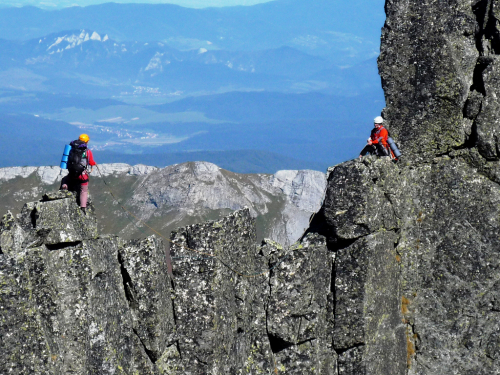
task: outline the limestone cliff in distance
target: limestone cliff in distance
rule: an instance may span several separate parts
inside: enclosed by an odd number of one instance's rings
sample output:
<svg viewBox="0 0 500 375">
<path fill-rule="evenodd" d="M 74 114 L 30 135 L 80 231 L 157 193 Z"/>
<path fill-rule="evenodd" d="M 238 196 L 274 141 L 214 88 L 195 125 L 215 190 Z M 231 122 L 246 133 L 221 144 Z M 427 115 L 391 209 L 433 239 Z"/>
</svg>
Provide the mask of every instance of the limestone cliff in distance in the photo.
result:
<svg viewBox="0 0 500 375">
<path fill-rule="evenodd" d="M 91 177 L 90 192 L 102 232 L 116 234 L 128 239 L 140 238 L 153 233 L 143 224 L 122 209 L 122 205 L 139 219 L 167 237 L 172 230 L 182 226 L 220 218 L 236 210 L 249 207 L 252 216 L 257 219 L 257 237 L 260 241 L 265 237 L 286 245 L 295 242 L 307 229 L 311 215 L 319 209 L 323 199 L 326 182 L 325 173 L 311 170 L 282 170 L 273 174 L 239 174 L 228 171 L 208 162 L 190 162 L 166 167 L 161 169 L 144 165 L 104 164 L 98 167 L 101 173 L 95 168 Z M 9 211 L 17 213 L 26 200 L 39 199 L 44 193 L 58 188 L 61 178 L 68 172 L 56 167 L 17 167 L 13 168 L 0 168 L 0 215 Z"/>
</svg>

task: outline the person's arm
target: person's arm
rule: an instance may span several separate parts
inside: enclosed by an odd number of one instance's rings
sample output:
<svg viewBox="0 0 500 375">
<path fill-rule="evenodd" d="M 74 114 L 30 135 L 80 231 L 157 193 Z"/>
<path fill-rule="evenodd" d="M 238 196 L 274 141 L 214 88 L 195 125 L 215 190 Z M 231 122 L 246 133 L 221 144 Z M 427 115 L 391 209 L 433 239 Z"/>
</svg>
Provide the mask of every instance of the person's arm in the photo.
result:
<svg viewBox="0 0 500 375">
<path fill-rule="evenodd" d="M 89 148 L 87 151 L 87 155 L 88 163 L 91 167 L 90 173 L 91 171 L 92 173 L 93 168 L 96 164 L 95 160 L 94 160 L 92 151 Z"/>
<path fill-rule="evenodd" d="M 388 133 L 387 129 L 383 128 L 380 133 L 380 139 L 382 139 L 382 144 L 383 146 L 387 146 L 388 134 Z"/>
</svg>

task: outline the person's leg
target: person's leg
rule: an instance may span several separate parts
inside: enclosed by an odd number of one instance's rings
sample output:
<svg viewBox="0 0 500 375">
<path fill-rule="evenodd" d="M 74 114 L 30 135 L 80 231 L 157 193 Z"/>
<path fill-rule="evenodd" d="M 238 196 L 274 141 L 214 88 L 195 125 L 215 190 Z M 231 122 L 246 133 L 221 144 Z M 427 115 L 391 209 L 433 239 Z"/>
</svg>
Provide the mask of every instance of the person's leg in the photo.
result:
<svg viewBox="0 0 500 375">
<path fill-rule="evenodd" d="M 60 190 L 68 190 L 74 193 L 79 194 L 80 187 L 77 179 L 76 181 L 75 178 L 69 175 L 66 176 L 61 179 L 61 183 Z"/>
<path fill-rule="evenodd" d="M 67 175 L 63 177 L 61 181 L 60 190 L 68 190 L 69 188 L 69 175 Z"/>
<path fill-rule="evenodd" d="M 360 156 L 364 156 L 368 154 L 373 155 L 375 153 L 375 149 L 373 145 L 366 145 L 363 149 L 360 154 Z"/>
<path fill-rule="evenodd" d="M 378 152 L 377 152 L 379 156 L 389 156 L 389 152 L 388 151 L 381 143 L 377 143 L 376 145 L 377 149 Z"/>
<path fill-rule="evenodd" d="M 87 205 L 88 195 L 88 183 L 84 184 L 81 184 L 80 187 L 80 192 L 79 196 L 80 206 L 83 210 L 84 207 L 85 209 Z"/>
</svg>

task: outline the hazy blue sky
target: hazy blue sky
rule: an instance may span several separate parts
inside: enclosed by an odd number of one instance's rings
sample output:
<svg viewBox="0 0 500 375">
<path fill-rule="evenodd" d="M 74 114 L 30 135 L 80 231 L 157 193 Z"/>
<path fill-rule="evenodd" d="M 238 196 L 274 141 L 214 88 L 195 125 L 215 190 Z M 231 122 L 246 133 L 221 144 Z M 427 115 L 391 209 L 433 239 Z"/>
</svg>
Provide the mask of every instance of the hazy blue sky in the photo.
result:
<svg viewBox="0 0 500 375">
<path fill-rule="evenodd" d="M 48 9 L 53 8 L 58 8 L 72 6 L 76 5 L 81 6 L 93 5 L 107 2 L 126 3 L 168 3 L 180 5 L 186 7 L 201 8 L 205 7 L 218 6 L 250 5 L 267 2 L 270 0 L 132 0 L 134 1 L 128 0 L 0 0 L 0 6 L 20 6 L 31 5 Z"/>
</svg>

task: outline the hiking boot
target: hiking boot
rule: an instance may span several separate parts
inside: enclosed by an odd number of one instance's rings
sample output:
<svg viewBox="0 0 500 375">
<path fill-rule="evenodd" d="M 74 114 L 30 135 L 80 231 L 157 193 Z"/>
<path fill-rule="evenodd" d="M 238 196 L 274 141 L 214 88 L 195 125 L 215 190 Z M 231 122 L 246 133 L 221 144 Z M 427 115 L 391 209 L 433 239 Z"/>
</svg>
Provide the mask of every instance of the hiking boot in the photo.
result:
<svg viewBox="0 0 500 375">
<path fill-rule="evenodd" d="M 81 211 L 82 211 L 85 216 L 86 214 L 86 207 L 81 207 Z"/>
</svg>

